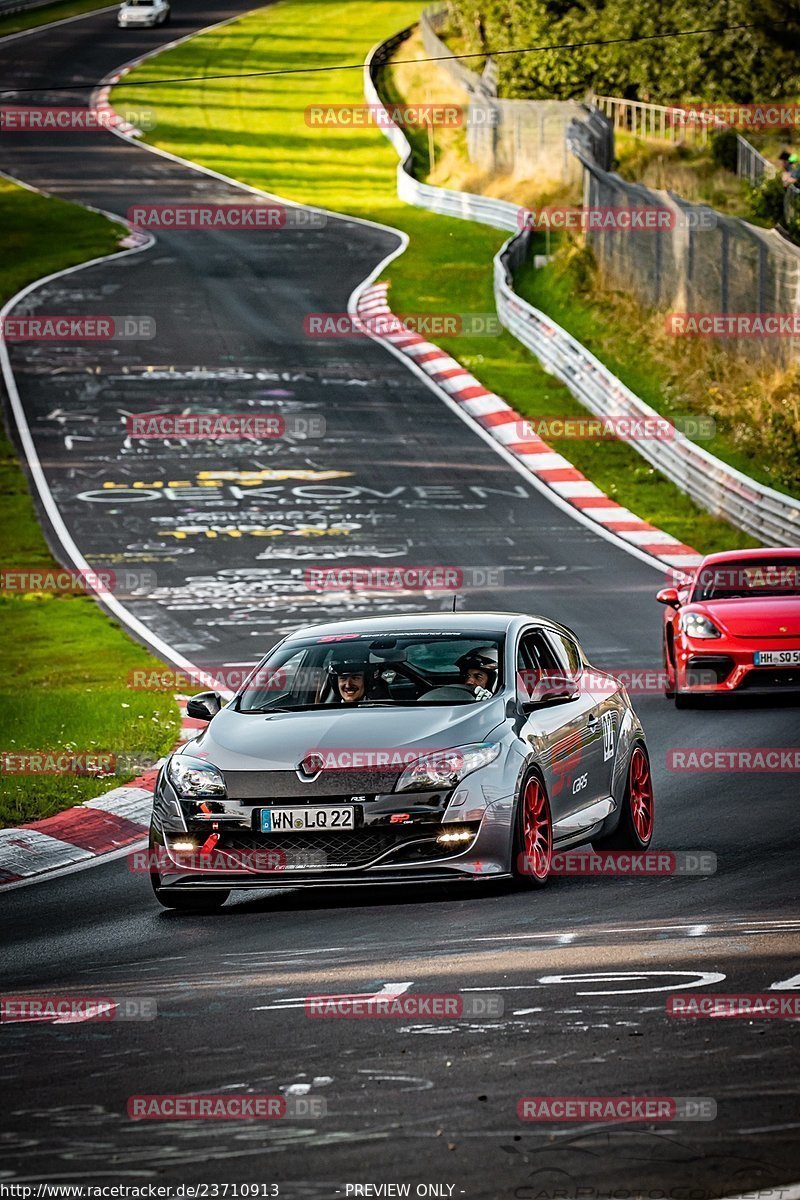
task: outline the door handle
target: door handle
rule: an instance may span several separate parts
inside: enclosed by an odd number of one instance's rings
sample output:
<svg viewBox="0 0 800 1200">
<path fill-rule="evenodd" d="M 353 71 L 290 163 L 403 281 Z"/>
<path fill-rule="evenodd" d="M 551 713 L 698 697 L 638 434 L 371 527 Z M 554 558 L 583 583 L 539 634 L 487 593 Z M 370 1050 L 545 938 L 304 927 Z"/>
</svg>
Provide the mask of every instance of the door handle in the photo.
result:
<svg viewBox="0 0 800 1200">
<path fill-rule="evenodd" d="M 599 720 L 598 716 L 593 714 L 588 718 L 587 723 L 587 727 L 592 733 L 598 728 L 599 724 Z"/>
</svg>

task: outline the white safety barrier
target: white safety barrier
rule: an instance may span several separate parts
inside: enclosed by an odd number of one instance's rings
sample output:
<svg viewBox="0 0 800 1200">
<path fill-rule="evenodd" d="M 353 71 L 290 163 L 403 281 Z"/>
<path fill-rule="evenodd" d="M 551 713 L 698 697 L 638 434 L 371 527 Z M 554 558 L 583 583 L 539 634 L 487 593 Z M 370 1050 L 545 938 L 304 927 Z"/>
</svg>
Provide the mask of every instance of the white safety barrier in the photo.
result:
<svg viewBox="0 0 800 1200">
<path fill-rule="evenodd" d="M 518 296 L 513 289 L 513 272 L 527 258 L 528 234 L 520 229 L 521 206 L 505 201 L 417 182 L 411 171 L 411 147 L 401 129 L 387 120 L 380 125 L 401 159 L 397 173 L 397 193 L 404 202 L 439 214 L 469 220 L 514 233 L 494 258 L 494 296 L 498 315 L 502 324 L 595 415 L 613 417 L 662 418 L 556 322 Z M 737 471 L 674 429 L 672 436 L 658 439 L 638 439 L 631 442 L 635 450 L 706 511 L 721 516 L 768 545 L 800 545 L 800 500 L 785 495 Z M 375 83 L 375 74 L 411 31 L 406 30 L 372 49 L 365 63 L 364 88 L 369 105 L 383 105 Z"/>
</svg>

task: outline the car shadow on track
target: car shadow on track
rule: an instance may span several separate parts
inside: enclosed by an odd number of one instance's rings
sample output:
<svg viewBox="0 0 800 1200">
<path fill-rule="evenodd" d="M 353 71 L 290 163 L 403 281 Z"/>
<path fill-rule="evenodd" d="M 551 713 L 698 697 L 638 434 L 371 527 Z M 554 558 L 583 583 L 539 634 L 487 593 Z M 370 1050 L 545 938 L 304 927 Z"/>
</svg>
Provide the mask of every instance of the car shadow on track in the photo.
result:
<svg viewBox="0 0 800 1200">
<path fill-rule="evenodd" d="M 204 919 L 247 914 L 288 912 L 303 912 L 392 907 L 405 905 L 418 906 L 422 904 L 449 904 L 504 897 L 515 890 L 523 893 L 527 890 L 507 880 L 475 883 L 441 884 L 375 885 L 331 886 L 327 885 L 261 890 L 232 894 L 224 907 L 208 914 L 163 910 L 160 915 L 163 920 L 180 920 L 200 916 Z"/>
</svg>

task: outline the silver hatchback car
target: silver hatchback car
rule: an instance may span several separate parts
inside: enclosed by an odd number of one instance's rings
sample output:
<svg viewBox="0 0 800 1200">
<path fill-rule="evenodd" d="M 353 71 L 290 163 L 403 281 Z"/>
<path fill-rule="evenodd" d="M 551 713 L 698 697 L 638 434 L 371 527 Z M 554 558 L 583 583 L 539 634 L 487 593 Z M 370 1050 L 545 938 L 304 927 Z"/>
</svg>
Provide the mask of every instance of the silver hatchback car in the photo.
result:
<svg viewBox="0 0 800 1200">
<path fill-rule="evenodd" d="M 200 735 L 169 756 L 156 782 L 147 868 L 158 900 L 171 909 L 217 908 L 234 889 L 282 886 L 468 881 L 513 878 L 535 887 L 547 881 L 553 853 L 590 842 L 595 847 L 645 850 L 652 839 L 654 807 L 650 767 L 643 729 L 624 688 L 614 677 L 591 667 L 572 631 L 543 617 L 497 612 L 370 618 L 310 626 L 284 639 L 267 655 L 228 704 L 212 691 L 191 698 L 188 715 L 210 722 Z"/>
</svg>

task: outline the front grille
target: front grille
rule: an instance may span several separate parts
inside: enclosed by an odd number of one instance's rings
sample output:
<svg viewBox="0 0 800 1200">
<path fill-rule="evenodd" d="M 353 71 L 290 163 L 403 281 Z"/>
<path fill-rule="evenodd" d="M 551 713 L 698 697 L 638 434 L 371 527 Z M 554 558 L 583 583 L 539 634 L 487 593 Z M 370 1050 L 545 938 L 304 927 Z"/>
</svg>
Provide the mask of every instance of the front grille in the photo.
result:
<svg viewBox="0 0 800 1200">
<path fill-rule="evenodd" d="M 246 803 L 270 803 L 275 800 L 286 800 L 316 803 L 333 798 L 341 799 L 356 795 L 370 795 L 392 793 L 401 770 L 323 770 L 316 780 L 306 782 L 298 778 L 295 770 L 271 771 L 245 771 L 225 770 L 224 774 L 228 798 Z"/>
<path fill-rule="evenodd" d="M 754 667 L 745 677 L 739 690 L 762 688 L 775 688 L 800 689 L 800 667 Z"/>
<path fill-rule="evenodd" d="M 426 831 L 417 826 L 416 830 L 364 829 L 336 832 L 314 832 L 284 835 L 239 831 L 224 831 L 217 850 L 259 851 L 264 852 L 274 851 L 287 854 L 289 861 L 307 855 L 311 858 L 316 854 L 324 855 L 328 866 L 358 867 L 367 865 L 386 852 L 422 837 L 426 839 L 426 858 L 453 852 L 439 846 L 434 839 L 439 826 Z"/>
</svg>

